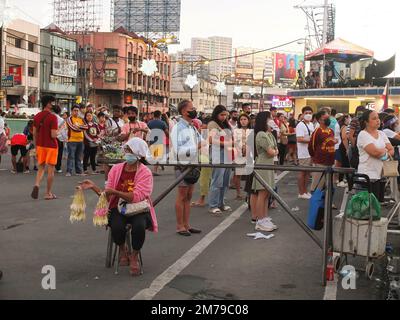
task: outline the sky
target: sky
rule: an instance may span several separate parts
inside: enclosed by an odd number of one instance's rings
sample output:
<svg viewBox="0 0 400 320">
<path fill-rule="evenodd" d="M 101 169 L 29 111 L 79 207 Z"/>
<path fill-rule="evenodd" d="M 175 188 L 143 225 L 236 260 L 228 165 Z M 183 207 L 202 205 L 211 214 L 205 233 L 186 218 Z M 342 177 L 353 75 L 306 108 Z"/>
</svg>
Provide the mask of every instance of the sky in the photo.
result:
<svg viewBox="0 0 400 320">
<path fill-rule="evenodd" d="M 265 49 L 300 38 L 304 38 L 306 34 L 305 28 L 306 22 L 305 15 L 299 10 L 293 7 L 299 4 L 310 5 L 323 3 L 324 0 L 182 0 L 180 45 L 170 46 L 170 53 L 190 47 L 192 37 L 224 36 L 232 37 L 234 47 L 242 46 Z M 337 7 L 336 36 L 375 51 L 375 57 L 379 60 L 387 59 L 397 52 L 399 57 L 396 69 L 400 71 L 400 49 L 398 16 L 400 11 L 400 0 L 333 0 Z M 11 5 L 18 8 L 15 12 L 18 17 L 27 19 L 44 26 L 48 25 L 52 20 L 52 9 L 51 0 L 10 0 Z M 104 0 L 103 14 L 104 28 L 109 27 L 110 13 L 110 0 Z M 305 46 L 297 43 L 293 46 L 285 48 L 285 50 L 303 52 Z"/>
</svg>

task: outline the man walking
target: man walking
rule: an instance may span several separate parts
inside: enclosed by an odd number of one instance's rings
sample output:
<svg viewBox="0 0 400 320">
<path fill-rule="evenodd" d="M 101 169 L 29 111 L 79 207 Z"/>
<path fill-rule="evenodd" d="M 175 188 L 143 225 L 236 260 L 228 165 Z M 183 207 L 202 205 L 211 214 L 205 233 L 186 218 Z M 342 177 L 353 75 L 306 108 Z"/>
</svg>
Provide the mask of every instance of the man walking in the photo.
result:
<svg viewBox="0 0 400 320">
<path fill-rule="evenodd" d="M 313 111 L 311 107 L 307 106 L 302 109 L 303 121 L 299 122 L 296 128 L 297 145 L 299 164 L 301 166 L 311 166 L 312 164 L 311 157 L 308 150 L 308 144 L 314 131 L 314 126 L 311 121 L 312 119 Z M 299 194 L 298 198 L 301 199 L 307 200 L 311 199 L 311 194 L 307 192 L 307 183 L 310 177 L 310 173 L 305 171 L 299 172 L 298 183 Z"/>
<path fill-rule="evenodd" d="M 151 131 L 150 132 L 150 140 L 149 138 L 150 149 L 153 159 L 157 161 L 161 161 L 164 157 L 165 150 L 163 149 L 165 143 L 168 138 L 169 132 L 167 124 L 161 120 L 161 115 L 162 117 L 161 111 L 158 110 L 154 112 L 154 119 L 148 123 L 148 127 Z M 153 176 L 159 176 L 158 170 L 158 166 L 155 165 L 153 171 Z"/>
<path fill-rule="evenodd" d="M 68 150 L 67 171 L 66 177 L 72 177 L 73 168 L 75 167 L 75 171 L 77 175 L 83 175 L 83 170 L 82 163 L 84 143 L 84 130 L 88 130 L 88 126 L 84 122 L 84 121 L 79 115 L 79 106 L 74 106 L 72 109 L 72 115 L 67 119 L 68 133 L 68 142 L 67 146 Z"/>
<path fill-rule="evenodd" d="M 43 111 L 39 113 L 34 117 L 33 132 L 34 143 L 36 147 L 36 153 L 38 166 L 38 170 L 34 186 L 31 195 L 32 199 L 38 199 L 40 183 L 44 175 L 46 166 L 47 166 L 47 186 L 45 198 L 47 200 L 52 200 L 57 198 L 52 192 L 52 188 L 54 177 L 55 166 L 57 162 L 58 150 L 57 138 L 58 128 L 58 124 L 56 116 L 52 112 L 52 110 L 55 100 L 54 96 L 43 96 L 41 100 Z"/>
<path fill-rule="evenodd" d="M 179 163 L 194 163 L 198 158 L 198 151 L 201 147 L 201 135 L 194 127 L 192 123 L 197 116 L 197 113 L 191 101 L 187 100 L 182 100 L 178 106 L 178 112 L 182 117 L 178 123 L 173 128 L 171 134 L 171 142 L 174 154 Z M 191 234 L 197 234 L 202 232 L 191 227 L 190 226 L 189 221 L 192 197 L 194 188 L 194 183 L 183 180 L 179 186 L 175 206 L 176 210 L 177 228 L 177 234 L 183 236 L 191 236 Z M 184 172 L 184 167 L 175 167 L 175 174 L 177 178 Z"/>
</svg>

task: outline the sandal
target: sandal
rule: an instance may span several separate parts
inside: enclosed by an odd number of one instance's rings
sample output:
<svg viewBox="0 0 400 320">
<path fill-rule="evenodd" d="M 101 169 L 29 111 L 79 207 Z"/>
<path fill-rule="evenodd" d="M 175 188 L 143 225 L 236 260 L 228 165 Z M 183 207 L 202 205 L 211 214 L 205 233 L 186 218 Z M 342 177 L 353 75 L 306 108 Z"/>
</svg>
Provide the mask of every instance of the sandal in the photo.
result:
<svg viewBox="0 0 400 320">
<path fill-rule="evenodd" d="M 191 207 L 198 207 L 202 208 L 205 207 L 205 204 L 202 205 L 196 202 L 192 202 L 191 205 Z"/>
<path fill-rule="evenodd" d="M 45 200 L 53 200 L 57 199 L 57 196 L 54 194 L 49 195 L 51 196 L 47 196 L 46 195 Z"/>
<path fill-rule="evenodd" d="M 215 209 L 210 209 L 209 212 L 210 213 L 214 215 L 222 214 L 222 211 L 218 208 L 213 208 Z"/>
<path fill-rule="evenodd" d="M 38 199 L 39 193 L 39 188 L 38 186 L 34 186 L 32 191 L 31 196 L 33 199 Z"/>
</svg>

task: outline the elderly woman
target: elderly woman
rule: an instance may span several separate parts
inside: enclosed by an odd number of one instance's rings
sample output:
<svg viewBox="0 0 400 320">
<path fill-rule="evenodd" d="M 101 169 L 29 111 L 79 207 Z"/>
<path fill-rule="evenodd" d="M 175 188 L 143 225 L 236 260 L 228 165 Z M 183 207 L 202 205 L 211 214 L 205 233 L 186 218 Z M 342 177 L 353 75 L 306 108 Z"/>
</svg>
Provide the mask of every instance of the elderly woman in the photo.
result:
<svg viewBox="0 0 400 320">
<path fill-rule="evenodd" d="M 157 233 L 158 227 L 155 211 L 150 199 L 153 189 L 153 176 L 151 170 L 146 167 L 142 162 L 144 158 L 149 157 L 150 153 L 147 145 L 141 138 L 131 138 L 124 146 L 125 157 L 125 162 L 117 165 L 113 166 L 109 173 L 107 185 L 104 191 L 109 202 L 110 217 L 109 222 L 114 242 L 119 246 L 120 254 L 120 266 L 130 266 L 130 273 L 134 276 L 140 275 L 140 267 L 138 259 L 138 255 L 144 243 L 146 229 Z M 146 200 L 150 203 L 150 212 L 127 217 L 121 214 L 118 209 L 118 203 L 121 198 L 129 203 L 137 203 Z M 126 229 L 127 224 L 131 225 L 132 244 L 133 252 L 129 257 L 127 253 L 125 241 Z M 91 189 L 100 196 L 103 191 L 90 180 L 86 180 L 80 183 L 82 189 Z"/>
</svg>

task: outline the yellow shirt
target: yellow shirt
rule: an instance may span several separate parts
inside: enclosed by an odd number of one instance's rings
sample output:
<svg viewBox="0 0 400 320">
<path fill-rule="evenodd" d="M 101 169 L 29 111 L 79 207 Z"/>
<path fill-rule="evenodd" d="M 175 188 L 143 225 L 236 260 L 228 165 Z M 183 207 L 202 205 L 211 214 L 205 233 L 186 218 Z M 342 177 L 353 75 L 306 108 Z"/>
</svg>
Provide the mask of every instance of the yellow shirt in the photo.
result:
<svg viewBox="0 0 400 320">
<path fill-rule="evenodd" d="M 84 134 L 83 131 L 79 132 L 74 131 L 69 128 L 69 137 L 68 142 L 83 142 L 84 138 Z M 73 124 L 77 126 L 81 126 L 85 124 L 84 123 L 83 120 L 79 117 L 71 117 L 71 120 Z"/>
</svg>

